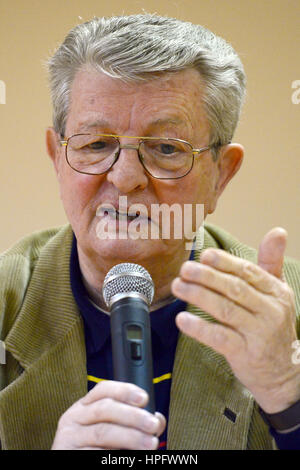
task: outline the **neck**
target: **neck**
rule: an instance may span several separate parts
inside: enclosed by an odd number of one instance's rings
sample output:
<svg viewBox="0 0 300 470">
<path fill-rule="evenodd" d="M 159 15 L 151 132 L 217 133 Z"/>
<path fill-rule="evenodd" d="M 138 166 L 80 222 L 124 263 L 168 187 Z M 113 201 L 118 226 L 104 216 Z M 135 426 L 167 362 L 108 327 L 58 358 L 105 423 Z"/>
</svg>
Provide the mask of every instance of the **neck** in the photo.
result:
<svg viewBox="0 0 300 470">
<path fill-rule="evenodd" d="M 176 253 L 170 253 L 166 256 L 157 258 L 152 258 L 149 260 L 143 260 L 142 265 L 150 274 L 154 283 L 155 289 L 155 293 L 152 305 L 150 311 L 155 310 L 171 302 L 175 299 L 171 291 L 171 284 L 173 280 L 179 273 L 180 268 L 183 262 L 190 258 L 190 252 L 186 250 L 177 250 Z M 107 312 L 107 307 L 103 299 L 102 291 L 102 287 L 105 276 L 112 266 L 118 264 L 118 262 L 108 263 L 103 260 L 97 259 L 97 263 L 86 256 L 84 252 L 78 246 L 78 251 L 79 263 L 85 288 L 91 301 L 102 310 Z M 125 262 L 123 259 L 119 262 Z"/>
</svg>

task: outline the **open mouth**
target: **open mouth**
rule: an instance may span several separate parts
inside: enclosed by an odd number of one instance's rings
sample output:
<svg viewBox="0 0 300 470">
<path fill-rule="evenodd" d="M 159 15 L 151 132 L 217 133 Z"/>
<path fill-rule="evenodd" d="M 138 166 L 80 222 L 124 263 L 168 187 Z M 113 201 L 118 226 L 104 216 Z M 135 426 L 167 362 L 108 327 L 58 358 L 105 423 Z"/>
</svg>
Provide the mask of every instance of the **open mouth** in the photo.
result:
<svg viewBox="0 0 300 470">
<path fill-rule="evenodd" d="M 107 216 L 115 218 L 117 220 L 121 220 L 125 221 L 126 220 L 130 222 L 131 221 L 135 220 L 140 217 L 141 218 L 146 218 L 146 217 L 142 215 L 140 211 L 133 212 L 129 213 L 125 212 L 120 212 L 116 209 L 108 207 L 101 207 L 100 211 L 98 211 L 97 215 L 103 217 Z"/>
<path fill-rule="evenodd" d="M 123 218 L 122 219 L 128 218 L 127 219 L 130 221 L 137 219 L 141 215 L 139 210 L 135 213 L 127 213 L 116 211 L 116 215 L 117 219 Z"/>
</svg>

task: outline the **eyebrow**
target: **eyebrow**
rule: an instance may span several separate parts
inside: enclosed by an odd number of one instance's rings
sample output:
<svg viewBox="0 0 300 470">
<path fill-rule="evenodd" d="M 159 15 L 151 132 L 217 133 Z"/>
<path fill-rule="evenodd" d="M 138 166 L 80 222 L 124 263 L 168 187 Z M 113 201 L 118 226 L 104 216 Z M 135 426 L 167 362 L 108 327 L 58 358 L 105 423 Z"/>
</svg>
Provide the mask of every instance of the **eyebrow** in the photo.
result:
<svg viewBox="0 0 300 470">
<path fill-rule="evenodd" d="M 82 130 L 89 130 L 93 128 L 109 128 L 110 126 L 108 122 L 109 121 L 101 120 L 95 120 L 97 121 L 90 122 L 80 123 L 79 128 Z"/>
<path fill-rule="evenodd" d="M 165 127 L 169 125 L 178 126 L 186 125 L 186 123 L 183 119 L 176 117 L 172 117 L 168 118 L 161 118 L 157 119 L 154 121 L 149 123 L 148 128 L 155 127 Z M 101 119 L 102 120 L 98 120 L 91 122 L 81 123 L 79 127 L 82 130 L 89 130 L 95 128 L 107 129 L 111 129 L 111 126 L 109 122 Z"/>
<path fill-rule="evenodd" d="M 167 118 L 163 119 L 161 118 L 156 120 L 151 123 L 149 127 L 154 126 L 154 127 L 159 126 L 164 126 L 169 125 L 169 124 L 178 126 L 179 125 L 185 125 L 186 123 L 183 119 L 176 117 L 170 117 L 172 118 Z"/>
</svg>

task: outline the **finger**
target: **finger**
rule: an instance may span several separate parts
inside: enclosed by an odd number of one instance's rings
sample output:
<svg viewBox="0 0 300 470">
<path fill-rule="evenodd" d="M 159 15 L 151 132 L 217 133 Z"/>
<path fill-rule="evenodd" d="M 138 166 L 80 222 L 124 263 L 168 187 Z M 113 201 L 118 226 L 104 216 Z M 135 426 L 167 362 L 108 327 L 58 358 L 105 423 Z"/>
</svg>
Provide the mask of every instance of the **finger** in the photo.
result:
<svg viewBox="0 0 300 470">
<path fill-rule="evenodd" d="M 75 437 L 77 442 L 75 444 L 76 448 L 96 447 L 106 449 L 117 449 L 140 450 L 154 450 L 158 447 L 159 441 L 157 437 L 140 431 L 133 428 L 129 428 L 114 424 L 105 423 L 96 424 L 82 427 L 77 433 Z"/>
<path fill-rule="evenodd" d="M 161 422 L 158 417 L 143 409 L 120 402 L 110 398 L 105 398 L 87 405 L 79 402 L 77 408 L 73 413 L 73 419 L 78 423 L 82 425 L 90 425 L 103 422 L 116 424 L 137 429 L 152 434 L 157 434 L 161 427 Z"/>
<path fill-rule="evenodd" d="M 215 249 L 207 249 L 202 254 L 200 259 L 202 264 L 209 265 L 216 269 L 236 276 L 246 281 L 246 282 L 262 292 L 266 294 L 272 295 L 277 297 L 281 295 L 282 287 L 282 281 L 281 281 L 266 271 L 261 267 L 251 262 L 232 255 L 223 250 Z"/>
<path fill-rule="evenodd" d="M 245 346 L 245 342 L 242 336 L 230 328 L 226 327 L 226 326 L 206 321 L 187 312 L 181 312 L 176 317 L 176 323 L 178 327 L 183 333 L 212 348 L 216 351 L 228 358 L 233 355 L 238 351 L 242 351 Z"/>
<path fill-rule="evenodd" d="M 159 436 L 163 433 L 166 427 L 166 419 L 160 412 L 156 412 L 155 415 L 158 418 L 159 422 L 159 427 L 157 432 L 156 435 Z"/>
<path fill-rule="evenodd" d="M 287 240 L 287 232 L 283 228 L 277 227 L 267 233 L 264 237 L 259 247 L 258 256 L 258 264 L 260 267 L 274 276 L 280 278 L 282 274 L 283 265 L 284 261 L 284 253 L 286 248 Z"/>
<path fill-rule="evenodd" d="M 111 398 L 124 403 L 130 404 L 136 406 L 143 407 L 147 404 L 148 400 L 148 395 L 144 390 L 137 386 L 133 384 L 106 380 L 100 382 L 80 400 L 84 404 L 88 404 L 99 400 L 103 398 Z"/>
<path fill-rule="evenodd" d="M 186 283 L 178 278 L 173 281 L 172 288 L 174 295 L 198 307 L 202 310 L 212 315 L 218 321 L 233 328 L 241 333 L 257 330 L 257 321 L 253 315 L 246 309 L 236 304 L 231 300 L 222 295 L 202 286 L 190 283 Z"/>
<path fill-rule="evenodd" d="M 186 262 L 182 268 L 180 273 L 185 284 L 179 284 L 179 288 L 189 290 L 190 294 L 193 295 L 195 300 L 199 299 L 203 306 L 197 305 L 202 308 L 207 309 L 203 302 L 211 299 L 214 304 L 212 308 L 222 307 L 222 296 L 229 299 L 243 307 L 249 312 L 258 313 L 275 308 L 273 297 L 259 291 L 242 279 L 234 275 L 222 272 L 202 263 Z M 217 293 L 222 294 L 221 298 L 213 295 L 209 296 L 209 292 L 204 293 L 204 297 L 200 297 L 200 292 L 197 297 L 197 285 L 204 286 Z M 192 288 L 188 288 L 188 284 L 196 287 Z M 229 304 L 227 308 L 233 308 Z"/>
</svg>

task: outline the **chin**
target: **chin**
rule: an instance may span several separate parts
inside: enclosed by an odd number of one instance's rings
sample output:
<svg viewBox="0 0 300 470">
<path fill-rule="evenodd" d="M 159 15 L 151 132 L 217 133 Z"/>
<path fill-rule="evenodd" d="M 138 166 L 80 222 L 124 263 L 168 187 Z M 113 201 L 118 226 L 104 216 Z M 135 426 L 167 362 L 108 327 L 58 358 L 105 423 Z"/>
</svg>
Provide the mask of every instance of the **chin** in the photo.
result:
<svg viewBox="0 0 300 470">
<path fill-rule="evenodd" d="M 117 239 L 113 240 L 108 239 L 106 240 L 96 240 L 95 250 L 97 254 L 106 261 L 110 260 L 114 263 L 121 262 L 143 263 L 143 261 L 148 262 L 154 257 L 160 256 L 166 252 L 166 247 L 162 240 L 153 240 L 139 239 L 135 240 L 131 239 L 121 240 Z"/>
</svg>

